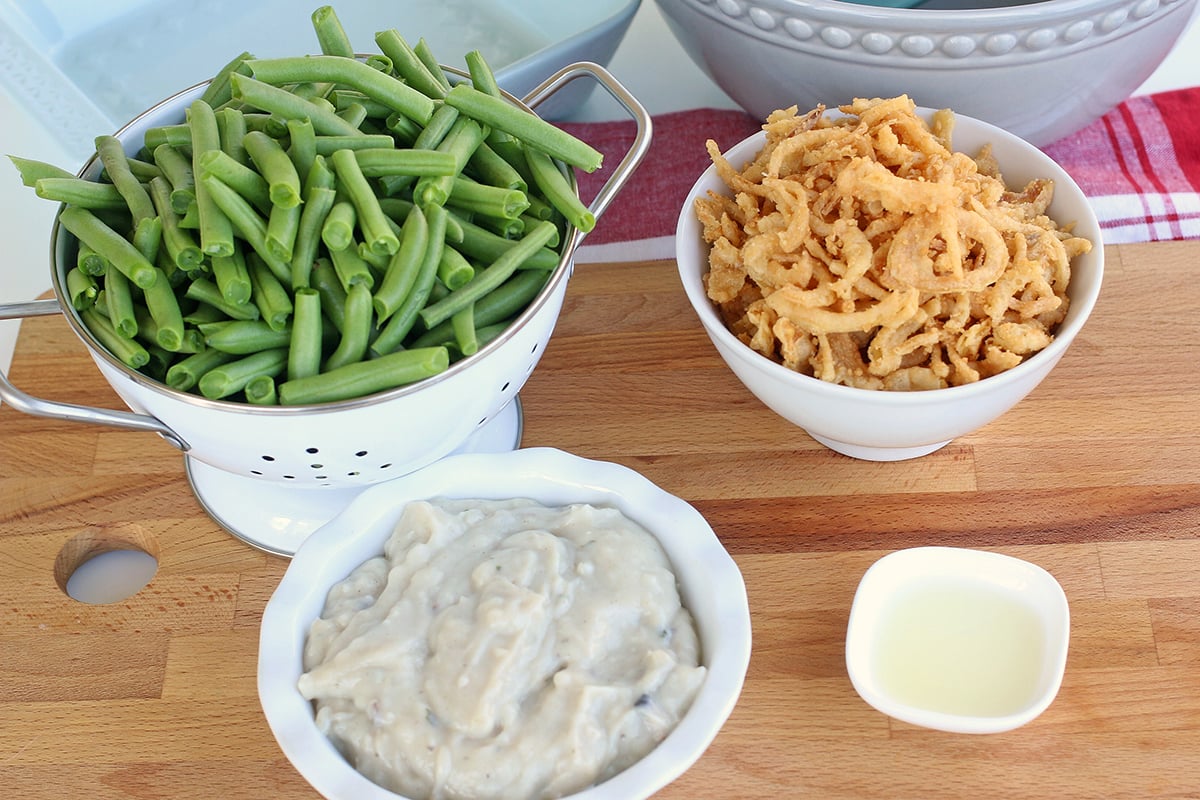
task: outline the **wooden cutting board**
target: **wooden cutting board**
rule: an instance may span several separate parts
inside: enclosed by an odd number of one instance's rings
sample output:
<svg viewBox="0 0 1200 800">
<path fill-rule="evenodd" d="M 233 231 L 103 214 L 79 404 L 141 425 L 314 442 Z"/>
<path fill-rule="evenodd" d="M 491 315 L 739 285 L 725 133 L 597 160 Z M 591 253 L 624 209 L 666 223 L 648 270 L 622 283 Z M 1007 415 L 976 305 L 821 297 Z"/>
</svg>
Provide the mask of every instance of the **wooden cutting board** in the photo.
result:
<svg viewBox="0 0 1200 800">
<path fill-rule="evenodd" d="M 1052 376 L 1014 410 L 988 427 L 918 461 L 884 464 L 858 462 L 829 452 L 761 406 L 722 365 L 688 307 L 670 262 L 578 266 L 557 330 L 524 392 L 524 446 L 551 446 L 633 467 L 703 511 L 745 573 L 753 616 L 754 652 L 741 701 L 707 754 L 661 798 L 1200 798 L 1200 267 L 1200 241 L 1109 247 L 1104 293 L 1085 330 Z M 30 800 L 69 798 L 316 798 L 280 753 L 260 712 L 254 689 L 260 612 L 288 563 L 244 545 L 205 516 L 187 486 L 180 455 L 155 435 L 39 419 L 0 407 L 0 796 Z M 990 548 L 1034 561 L 1050 570 L 1066 589 L 1074 619 L 1067 673 L 1057 700 L 1039 719 L 1014 732 L 990 736 L 950 735 L 892 721 L 861 702 L 844 672 L 843 640 L 852 594 L 865 568 L 889 550 L 926 543 Z M 23 322 L 10 376 L 17 385 L 37 397 L 120 407 L 60 316 Z M 105 546 L 137 546 L 158 558 L 158 574 L 142 592 L 114 605 L 90 605 L 70 599 L 61 586 L 74 563 Z"/>
</svg>

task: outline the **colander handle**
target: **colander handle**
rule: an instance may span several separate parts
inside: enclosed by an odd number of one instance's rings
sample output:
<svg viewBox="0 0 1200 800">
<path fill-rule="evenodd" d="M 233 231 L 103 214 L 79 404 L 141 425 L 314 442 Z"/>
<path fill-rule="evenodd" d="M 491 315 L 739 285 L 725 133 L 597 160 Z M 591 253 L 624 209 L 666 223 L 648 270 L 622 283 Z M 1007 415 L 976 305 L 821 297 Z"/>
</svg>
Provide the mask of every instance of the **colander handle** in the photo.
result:
<svg viewBox="0 0 1200 800">
<path fill-rule="evenodd" d="M 645 156 L 650 146 L 652 135 L 652 120 L 644 106 L 605 68 L 593 62 L 578 62 L 564 67 L 529 92 L 522 102 L 533 109 L 552 96 L 573 80 L 582 77 L 590 77 L 597 81 L 630 115 L 636 123 L 636 135 L 629 149 L 591 203 L 589 209 L 598 220 Z"/>
<path fill-rule="evenodd" d="M 32 396 L 16 388 L 9 380 L 6 372 L 0 369 L 0 400 L 17 410 L 35 416 L 70 421 L 83 422 L 158 433 L 175 447 L 185 452 L 189 449 L 187 443 L 173 431 L 157 419 L 151 416 L 132 412 L 96 408 L 40 399 Z M 0 321 L 61 313 L 62 309 L 58 299 L 47 299 L 0 305 Z"/>
</svg>

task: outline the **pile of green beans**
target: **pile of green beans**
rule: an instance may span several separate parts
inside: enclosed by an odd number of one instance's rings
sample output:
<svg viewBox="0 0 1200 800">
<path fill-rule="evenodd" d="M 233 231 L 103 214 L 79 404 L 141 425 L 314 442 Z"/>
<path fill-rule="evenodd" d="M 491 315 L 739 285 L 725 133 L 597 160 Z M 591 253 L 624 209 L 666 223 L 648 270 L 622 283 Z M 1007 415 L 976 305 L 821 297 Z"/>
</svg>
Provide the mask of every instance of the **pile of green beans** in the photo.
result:
<svg viewBox="0 0 1200 800">
<path fill-rule="evenodd" d="M 586 232 L 596 223 L 569 180 L 568 169 L 597 170 L 602 161 L 599 151 L 503 98 L 485 58 L 477 50 L 466 55 L 466 78 L 451 80 L 421 40 L 411 46 L 395 29 L 376 33 L 379 54 L 359 59 L 332 7 L 322 5 L 311 16 L 321 54 L 260 60 L 245 52 L 228 62 L 187 108 L 185 121 L 151 128 L 132 157 L 114 135 L 96 137 L 101 177 L 88 181 L 49 164 L 9 156 L 36 195 L 63 204 L 58 223 L 77 241 L 77 252 L 64 277 L 68 300 L 96 340 L 121 362 L 175 389 L 217 399 L 263 405 L 315 404 L 351 399 L 429 378 L 494 339 L 536 297 L 558 264 L 570 227 Z"/>
</svg>

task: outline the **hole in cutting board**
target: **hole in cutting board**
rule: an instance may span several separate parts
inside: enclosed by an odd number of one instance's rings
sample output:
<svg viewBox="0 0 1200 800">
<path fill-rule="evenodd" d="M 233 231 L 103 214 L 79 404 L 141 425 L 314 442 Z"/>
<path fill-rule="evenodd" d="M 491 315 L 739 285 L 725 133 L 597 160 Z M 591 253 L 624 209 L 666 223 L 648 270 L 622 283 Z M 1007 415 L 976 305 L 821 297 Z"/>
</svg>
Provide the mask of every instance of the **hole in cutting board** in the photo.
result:
<svg viewBox="0 0 1200 800">
<path fill-rule="evenodd" d="M 119 526 L 93 526 L 82 531 L 65 543 L 57 556 L 54 568 L 54 577 L 61 590 L 75 600 L 91 604 L 104 604 L 117 602 L 131 597 L 147 585 L 157 572 L 158 562 L 158 545 L 139 525 L 124 524 Z"/>
</svg>

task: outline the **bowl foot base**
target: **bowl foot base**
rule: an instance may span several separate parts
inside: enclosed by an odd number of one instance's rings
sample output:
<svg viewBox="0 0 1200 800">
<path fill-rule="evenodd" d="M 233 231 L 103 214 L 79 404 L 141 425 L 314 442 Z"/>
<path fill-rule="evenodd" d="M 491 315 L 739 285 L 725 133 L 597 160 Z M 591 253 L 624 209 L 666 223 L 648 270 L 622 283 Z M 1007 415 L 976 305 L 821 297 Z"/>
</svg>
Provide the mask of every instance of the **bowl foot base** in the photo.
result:
<svg viewBox="0 0 1200 800">
<path fill-rule="evenodd" d="M 888 461 L 898 461 L 921 457 L 936 451 L 948 444 L 950 440 L 916 447 L 873 447 L 857 445 L 839 441 L 808 432 L 813 439 L 830 449 L 847 456 L 862 460 L 883 462 Z"/>
<path fill-rule="evenodd" d="M 189 483 L 204 510 L 225 530 L 248 544 L 271 554 L 290 557 L 306 538 L 342 510 L 371 483 L 360 486 L 313 488 L 288 486 L 282 483 L 238 475 L 185 456 L 185 467 Z M 453 454 L 507 452 L 519 447 L 522 430 L 522 412 L 519 398 L 515 398 L 501 412 L 471 435 Z"/>
</svg>

